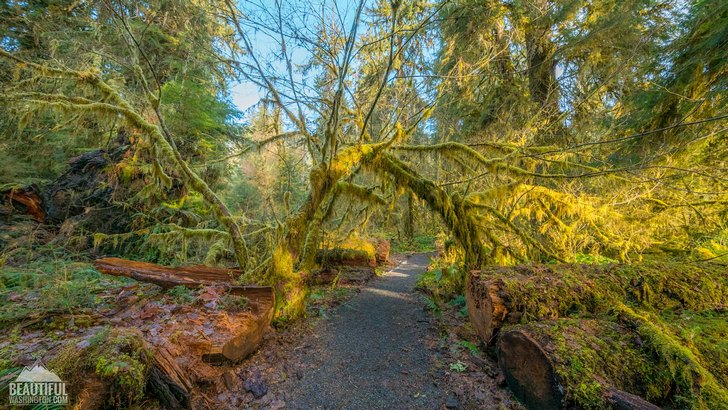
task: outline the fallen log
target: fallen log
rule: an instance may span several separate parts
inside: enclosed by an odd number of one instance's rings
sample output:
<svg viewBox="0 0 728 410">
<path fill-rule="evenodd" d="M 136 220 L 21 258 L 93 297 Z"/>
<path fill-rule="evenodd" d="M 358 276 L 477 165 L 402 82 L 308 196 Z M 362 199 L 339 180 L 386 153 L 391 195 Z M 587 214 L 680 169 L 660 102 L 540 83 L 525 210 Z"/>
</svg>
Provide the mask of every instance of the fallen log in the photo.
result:
<svg viewBox="0 0 728 410">
<path fill-rule="evenodd" d="M 495 333 L 501 328 L 509 313 L 509 309 L 504 302 L 504 296 L 501 292 L 502 285 L 502 281 L 497 280 L 485 281 L 480 281 L 478 276 L 468 281 L 466 287 L 466 304 L 469 317 L 471 323 L 482 340 L 488 344 L 493 344 Z M 475 272 L 470 275 L 477 275 Z"/>
<path fill-rule="evenodd" d="M 193 384 L 189 377 L 189 373 L 183 371 L 179 366 L 170 352 L 164 345 L 153 350 L 153 365 L 150 370 L 147 381 L 147 389 L 150 395 L 156 398 L 165 409 L 185 409 L 190 407 L 191 403 L 191 392 L 193 388 Z"/>
<path fill-rule="evenodd" d="M 184 266 L 175 268 L 144 262 L 133 261 L 119 258 L 103 258 L 95 261 L 95 266 L 100 272 L 111 275 L 129 277 L 137 280 L 156 284 L 164 288 L 183 286 L 194 289 L 204 286 L 222 285 L 228 294 L 247 298 L 250 314 L 239 316 L 235 334 L 221 343 L 212 343 L 202 348 L 201 360 L 208 362 L 220 362 L 226 359 L 235 362 L 241 360 L 257 349 L 273 317 L 275 302 L 274 289 L 269 286 L 239 286 L 231 285 L 232 280 L 240 275 L 239 270 L 210 267 L 201 265 Z"/>
<path fill-rule="evenodd" d="M 241 272 L 236 269 L 219 268 L 200 265 L 192 265 L 177 267 L 169 267 L 146 262 L 135 261 L 119 258 L 111 257 L 98 259 L 94 263 L 96 269 L 105 274 L 128 277 L 140 281 L 156 284 L 166 289 L 178 286 L 184 286 L 190 288 L 196 288 L 202 285 L 230 284 L 240 276 Z M 272 293 L 272 288 L 265 286 L 230 286 L 235 290 L 235 294 L 253 298 L 268 298 Z"/>
<path fill-rule="evenodd" d="M 334 248 L 330 249 L 322 249 L 318 251 L 316 258 L 316 263 L 325 266 L 334 266 L 338 265 L 351 266 L 368 266 L 373 268 L 377 266 L 377 261 L 375 253 L 364 250 L 344 248 Z"/>
<path fill-rule="evenodd" d="M 616 300 L 661 311 L 676 308 L 698 311 L 714 310 L 728 303 L 728 278 L 724 266 L 709 263 L 695 264 L 651 263 L 636 265 L 609 265 L 603 266 L 572 264 L 554 265 L 525 265 L 510 267 L 491 267 L 485 270 L 470 272 L 467 278 L 465 295 L 470 321 L 483 341 L 489 344 L 495 343 L 499 329 L 508 324 L 527 323 L 534 321 L 555 319 L 572 315 L 585 315 L 598 316 L 612 309 Z"/>
<path fill-rule="evenodd" d="M 497 345 L 498 363 L 511 390 L 529 409 L 560 409 L 574 406 L 578 408 L 610 408 L 628 410 L 654 410 L 660 408 L 640 397 L 651 393 L 651 388 L 670 385 L 663 372 L 651 363 L 648 354 L 639 348 L 637 335 L 628 329 L 612 322 L 589 320 L 564 319 L 516 326 L 505 331 L 499 338 Z"/>
</svg>

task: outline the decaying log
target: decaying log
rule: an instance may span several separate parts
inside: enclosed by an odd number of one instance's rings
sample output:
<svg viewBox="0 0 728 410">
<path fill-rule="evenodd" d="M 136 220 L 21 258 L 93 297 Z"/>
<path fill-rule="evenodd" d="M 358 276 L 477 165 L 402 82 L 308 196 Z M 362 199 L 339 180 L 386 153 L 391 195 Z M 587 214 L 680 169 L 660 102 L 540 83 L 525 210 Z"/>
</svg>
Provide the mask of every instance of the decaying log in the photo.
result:
<svg viewBox="0 0 728 410">
<path fill-rule="evenodd" d="M 240 327 L 233 336 L 220 345 L 211 346 L 210 350 L 202 354 L 202 359 L 207 362 L 221 362 L 225 360 L 236 362 L 246 357 L 258 347 L 273 318 L 275 303 L 275 297 L 273 288 L 269 286 L 238 286 L 230 285 L 231 281 L 239 276 L 240 272 L 236 270 L 210 267 L 201 265 L 186 266 L 174 268 L 145 262 L 134 261 L 118 258 L 103 258 L 95 261 L 95 266 L 100 272 L 111 275 L 129 277 L 137 280 L 156 284 L 164 288 L 183 286 L 190 288 L 197 288 L 202 285 L 223 285 L 231 295 L 247 297 L 252 315 L 240 317 Z"/>
<path fill-rule="evenodd" d="M 193 265 L 177 267 L 169 267 L 146 262 L 135 261 L 111 257 L 98 259 L 94 262 L 96 269 L 105 274 L 128 277 L 139 281 L 151 283 L 158 285 L 165 289 L 177 286 L 185 286 L 189 288 L 196 288 L 202 285 L 229 284 L 240 276 L 240 270 L 211 267 L 202 265 Z M 252 298 L 269 297 L 272 291 L 271 287 L 249 286 L 235 286 L 236 294 Z"/>
<path fill-rule="evenodd" d="M 230 293 L 237 296 L 247 296 L 254 315 L 254 319 L 246 320 L 243 330 L 239 331 L 220 348 L 219 353 L 225 358 L 233 362 L 237 362 L 243 359 L 255 351 L 261 343 L 265 333 L 268 329 L 274 315 L 275 297 L 272 287 L 256 287 L 256 289 L 251 289 L 254 287 L 232 287 Z M 203 360 L 209 360 L 215 353 L 212 352 L 207 355 L 203 355 Z M 251 297 L 253 290 L 256 297 Z M 262 291 L 267 290 L 265 294 Z"/>
<path fill-rule="evenodd" d="M 466 305 L 470 321 L 478 334 L 482 340 L 489 344 L 493 343 L 497 332 L 506 320 L 509 310 L 505 303 L 501 293 L 502 282 L 498 280 L 486 281 L 479 281 L 478 272 L 471 272 L 471 276 L 466 285 Z"/>
<path fill-rule="evenodd" d="M 186 409 L 190 407 L 191 392 L 193 384 L 188 375 L 180 368 L 171 354 L 166 347 L 162 346 L 153 350 L 153 365 L 150 370 L 147 381 L 147 388 L 150 394 L 157 399 L 164 408 L 171 409 Z"/>
<path fill-rule="evenodd" d="M 0 192 L 0 197 L 2 197 L 3 201 L 14 207 L 19 208 L 21 213 L 30 215 L 38 222 L 43 222 L 46 215 L 42 205 L 42 200 L 40 196 L 39 188 L 35 184 L 23 187 L 16 187 Z"/>
<path fill-rule="evenodd" d="M 515 326 L 505 331 L 499 336 L 496 348 L 499 365 L 511 390 L 530 409 L 561 409 L 567 407 L 579 407 L 585 403 L 577 403 L 572 389 L 579 389 L 584 383 L 601 385 L 602 397 L 589 397 L 591 405 L 601 400 L 603 405 L 622 410 L 654 410 L 660 408 L 634 394 L 624 391 L 628 389 L 636 390 L 642 387 L 642 375 L 634 367 L 634 363 L 623 362 L 624 358 L 638 358 L 636 340 L 628 329 L 613 323 L 594 320 L 565 319 L 558 321 L 548 321 Z M 576 373 L 582 375 L 589 374 L 588 379 L 565 379 L 560 375 Z M 572 360 L 583 366 L 591 366 L 588 371 L 573 371 Z"/>
<path fill-rule="evenodd" d="M 377 263 L 376 256 L 363 250 L 343 248 L 334 248 L 332 249 L 323 249 L 319 250 L 316 256 L 316 263 L 326 266 L 334 266 L 338 265 L 351 266 L 363 266 L 376 267 Z"/>
</svg>

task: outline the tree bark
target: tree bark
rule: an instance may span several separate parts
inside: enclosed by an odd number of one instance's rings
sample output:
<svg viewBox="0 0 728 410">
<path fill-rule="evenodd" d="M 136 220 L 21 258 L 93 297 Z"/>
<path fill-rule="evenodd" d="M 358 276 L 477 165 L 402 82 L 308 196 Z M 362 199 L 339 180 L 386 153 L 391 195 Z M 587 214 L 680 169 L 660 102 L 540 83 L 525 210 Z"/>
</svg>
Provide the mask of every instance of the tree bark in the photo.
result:
<svg viewBox="0 0 728 410">
<path fill-rule="evenodd" d="M 184 286 L 190 288 L 196 288 L 202 285 L 230 284 L 240 276 L 240 270 L 211 267 L 200 265 L 183 266 L 174 268 L 155 264 L 111 257 L 98 259 L 94 262 L 96 269 L 105 274 L 128 277 L 140 281 L 156 284 L 166 289 L 177 286 Z M 231 286 L 231 292 L 254 299 L 272 297 L 272 286 Z"/>
<path fill-rule="evenodd" d="M 153 349 L 153 363 L 147 381 L 147 388 L 151 396 L 158 400 L 163 407 L 167 409 L 185 409 L 190 408 L 191 402 L 191 397 L 190 393 L 193 387 L 193 384 L 189 377 L 188 373 L 184 372 L 177 364 L 171 353 L 164 346 Z"/>
<path fill-rule="evenodd" d="M 470 321 L 478 334 L 483 341 L 488 344 L 494 343 L 498 331 L 506 321 L 509 313 L 509 309 L 504 299 L 505 296 L 501 293 L 502 282 L 497 280 L 487 281 L 481 281 L 478 275 L 479 271 L 472 271 L 468 276 L 466 283 L 466 305 Z"/>
</svg>

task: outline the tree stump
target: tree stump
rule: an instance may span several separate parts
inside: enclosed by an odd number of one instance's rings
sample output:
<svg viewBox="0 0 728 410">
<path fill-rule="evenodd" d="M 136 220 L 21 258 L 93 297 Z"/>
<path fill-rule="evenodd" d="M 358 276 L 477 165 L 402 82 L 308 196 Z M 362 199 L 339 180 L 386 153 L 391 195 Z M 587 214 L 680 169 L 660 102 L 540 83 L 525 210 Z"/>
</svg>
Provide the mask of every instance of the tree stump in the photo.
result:
<svg viewBox="0 0 728 410">
<path fill-rule="evenodd" d="M 497 332 L 506 321 L 509 311 L 504 299 L 506 297 L 501 293 L 502 281 L 496 280 L 484 281 L 480 280 L 479 271 L 472 271 L 466 282 L 466 303 L 469 319 L 478 334 L 483 341 L 488 344 L 494 343 Z"/>
</svg>

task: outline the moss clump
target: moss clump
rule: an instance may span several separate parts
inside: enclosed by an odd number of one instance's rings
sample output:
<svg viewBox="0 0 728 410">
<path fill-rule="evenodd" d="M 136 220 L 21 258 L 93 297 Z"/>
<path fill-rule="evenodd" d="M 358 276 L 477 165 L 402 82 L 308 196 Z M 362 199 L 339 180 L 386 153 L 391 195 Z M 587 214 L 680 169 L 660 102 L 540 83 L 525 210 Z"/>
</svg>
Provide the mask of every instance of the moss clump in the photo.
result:
<svg viewBox="0 0 728 410">
<path fill-rule="evenodd" d="M 278 246 L 273 252 L 270 271 L 265 280 L 264 284 L 273 285 L 276 293 L 274 323 L 281 324 L 305 315 L 305 301 L 307 292 L 303 282 L 302 276 L 293 272 L 293 259 L 290 252 L 282 246 Z"/>
<path fill-rule="evenodd" d="M 125 407 L 142 400 L 153 355 L 148 351 L 140 334 L 132 329 L 114 329 L 104 328 L 88 340 L 74 339 L 68 341 L 58 354 L 48 364 L 71 388 L 71 398 L 79 391 L 88 380 L 90 375 L 94 375 L 104 381 L 108 387 L 105 391 L 105 401 L 108 406 L 119 408 Z"/>
</svg>

